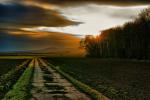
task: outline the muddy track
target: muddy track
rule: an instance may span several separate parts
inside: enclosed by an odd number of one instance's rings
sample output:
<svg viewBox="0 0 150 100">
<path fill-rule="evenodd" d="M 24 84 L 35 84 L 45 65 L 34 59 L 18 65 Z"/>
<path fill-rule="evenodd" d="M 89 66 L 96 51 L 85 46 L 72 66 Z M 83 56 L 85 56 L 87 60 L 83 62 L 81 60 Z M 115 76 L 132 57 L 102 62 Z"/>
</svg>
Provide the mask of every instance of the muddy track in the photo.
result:
<svg viewBox="0 0 150 100">
<path fill-rule="evenodd" d="M 34 61 L 34 74 L 33 79 L 31 83 L 32 84 L 31 95 L 32 95 L 30 100 L 91 100 L 90 97 L 83 93 L 82 93 L 75 88 L 70 82 L 65 79 L 58 73 L 53 69 L 50 67 L 41 59 L 36 58 Z"/>
</svg>

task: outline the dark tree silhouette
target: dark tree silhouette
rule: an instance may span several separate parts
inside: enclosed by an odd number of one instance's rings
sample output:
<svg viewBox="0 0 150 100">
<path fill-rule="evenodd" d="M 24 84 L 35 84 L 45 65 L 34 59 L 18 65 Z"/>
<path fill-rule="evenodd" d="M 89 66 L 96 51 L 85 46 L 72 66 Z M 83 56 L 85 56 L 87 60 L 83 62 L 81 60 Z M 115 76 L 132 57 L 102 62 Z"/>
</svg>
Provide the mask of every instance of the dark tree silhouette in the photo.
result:
<svg viewBox="0 0 150 100">
<path fill-rule="evenodd" d="M 147 8 L 141 12 L 135 20 L 124 24 L 123 26 L 119 26 L 114 28 L 112 28 L 102 31 L 100 35 L 95 37 L 93 36 L 86 36 L 84 40 L 84 46 L 87 52 L 87 56 L 94 57 L 99 57 L 104 58 L 108 57 L 115 58 L 120 58 L 139 59 L 150 59 L 150 8 Z"/>
</svg>

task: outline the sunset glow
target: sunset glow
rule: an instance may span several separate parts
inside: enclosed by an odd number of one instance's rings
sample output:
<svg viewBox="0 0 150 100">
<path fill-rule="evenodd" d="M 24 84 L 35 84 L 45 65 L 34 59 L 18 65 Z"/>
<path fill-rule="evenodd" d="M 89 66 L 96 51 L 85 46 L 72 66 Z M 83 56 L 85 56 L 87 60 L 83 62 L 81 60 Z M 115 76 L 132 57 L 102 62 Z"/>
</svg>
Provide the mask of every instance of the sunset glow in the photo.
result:
<svg viewBox="0 0 150 100">
<path fill-rule="evenodd" d="M 81 37 L 79 36 L 92 35 L 98 35 L 102 30 L 106 29 L 119 25 L 121 25 L 128 21 L 133 21 L 131 20 L 135 19 L 139 12 L 143 10 L 143 9 L 148 7 L 148 5 L 142 6 L 136 6 L 122 7 L 118 6 L 100 5 L 93 4 L 87 5 L 85 4 L 84 6 L 80 7 L 81 6 L 65 7 L 67 8 L 63 7 L 57 8 L 60 13 L 64 16 L 70 20 L 78 22 L 80 22 L 82 23 L 78 25 L 74 25 L 63 27 L 50 27 L 42 26 L 30 28 L 22 28 L 25 30 L 34 31 L 57 32 L 62 32 L 71 34 Z M 105 11 L 107 10 L 107 12 L 104 12 L 100 9 L 105 9 Z M 91 12 L 89 14 L 89 8 Z M 99 24 L 95 24 L 98 22 L 99 22 Z M 102 23 L 104 24 L 101 24 Z"/>
<path fill-rule="evenodd" d="M 150 100 L 150 0 L 0 0 L 0 100 Z"/>
<path fill-rule="evenodd" d="M 9 49 L 9 51 L 35 50 L 44 52 L 53 51 L 52 49 L 46 49 L 45 51 L 45 48 L 54 48 L 57 52 L 56 48 L 63 48 L 63 50 L 67 50 L 68 52 L 68 48 L 73 48 L 79 50 L 80 46 L 80 38 L 82 38 L 87 35 L 93 35 L 95 36 L 101 33 L 100 31 L 116 26 L 124 24 L 126 22 L 134 20 L 138 14 L 140 12 L 145 8 L 149 7 L 148 6 L 147 4 L 125 6 L 113 5 L 109 4 L 109 5 L 105 4 L 91 3 L 83 3 L 82 6 L 78 3 L 74 5 L 70 4 L 69 2 L 67 6 L 56 2 L 55 3 L 51 3 L 47 0 L 43 1 L 37 0 L 27 0 L 23 1 L 11 0 L 2 0 L 4 1 L 0 1 L 0 8 L 1 16 L 0 14 L 1 30 L 1 37 L 6 39 L 8 40 L 2 40 L 0 45 L 4 45 L 1 50 L 4 51 Z M 59 44 L 59 47 L 58 45 L 55 44 Z"/>
</svg>

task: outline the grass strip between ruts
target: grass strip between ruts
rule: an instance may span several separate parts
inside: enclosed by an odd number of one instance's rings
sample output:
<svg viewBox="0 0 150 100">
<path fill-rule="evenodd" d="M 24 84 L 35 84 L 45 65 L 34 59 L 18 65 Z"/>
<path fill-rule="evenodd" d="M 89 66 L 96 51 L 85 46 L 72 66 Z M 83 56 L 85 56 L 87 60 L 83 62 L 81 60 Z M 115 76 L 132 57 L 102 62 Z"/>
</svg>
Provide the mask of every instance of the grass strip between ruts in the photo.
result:
<svg viewBox="0 0 150 100">
<path fill-rule="evenodd" d="M 20 65 L 16 67 L 16 68 L 11 70 L 7 73 L 1 76 L 0 77 L 0 99 L 2 99 L 4 95 L 8 92 L 17 81 L 25 70 L 26 68 L 27 63 L 28 65 L 29 60 L 24 61 L 21 65 Z"/>
<path fill-rule="evenodd" d="M 99 92 L 97 90 L 93 89 L 87 85 L 75 79 L 66 73 L 61 70 L 61 69 L 58 68 L 60 67 L 57 67 L 47 62 L 49 66 L 55 69 L 56 70 L 63 76 L 67 79 L 76 87 L 80 90 L 84 92 L 90 96 L 91 96 L 92 100 L 111 100 L 109 98 L 103 95 Z"/>
<path fill-rule="evenodd" d="M 30 94 L 28 92 L 30 88 L 30 83 L 33 73 L 33 68 L 34 70 L 33 63 L 34 60 L 32 60 L 30 64 L 29 65 L 29 66 L 24 72 L 17 82 L 13 87 L 13 89 L 8 92 L 2 100 L 27 100 L 27 98 L 28 98 Z"/>
</svg>

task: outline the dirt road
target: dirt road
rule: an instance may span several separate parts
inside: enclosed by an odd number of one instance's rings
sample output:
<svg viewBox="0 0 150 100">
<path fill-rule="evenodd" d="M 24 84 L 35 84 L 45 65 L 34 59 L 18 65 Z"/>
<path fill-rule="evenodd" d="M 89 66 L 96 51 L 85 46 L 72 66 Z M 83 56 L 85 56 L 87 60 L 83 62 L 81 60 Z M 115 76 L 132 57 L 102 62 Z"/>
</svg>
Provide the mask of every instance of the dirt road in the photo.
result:
<svg viewBox="0 0 150 100">
<path fill-rule="evenodd" d="M 35 58 L 33 64 L 34 62 L 34 74 L 33 79 L 31 83 L 32 84 L 31 95 L 32 95 L 30 100 L 91 100 L 90 97 L 83 93 L 79 91 L 68 81 L 53 69 L 49 66 L 41 59 Z"/>
</svg>

